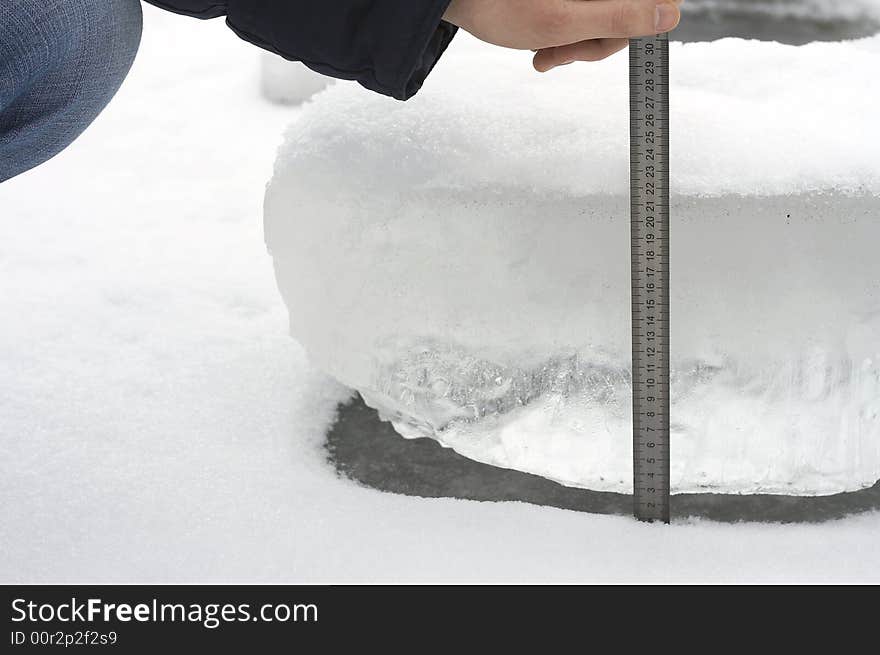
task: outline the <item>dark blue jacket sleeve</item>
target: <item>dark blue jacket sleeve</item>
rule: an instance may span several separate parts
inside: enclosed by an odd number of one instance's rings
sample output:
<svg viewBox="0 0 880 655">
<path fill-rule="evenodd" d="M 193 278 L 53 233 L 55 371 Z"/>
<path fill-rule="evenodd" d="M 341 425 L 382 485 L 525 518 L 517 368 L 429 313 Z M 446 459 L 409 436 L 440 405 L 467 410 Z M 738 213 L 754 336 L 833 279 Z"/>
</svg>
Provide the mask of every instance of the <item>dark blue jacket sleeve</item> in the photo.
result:
<svg viewBox="0 0 880 655">
<path fill-rule="evenodd" d="M 317 72 L 339 78 L 357 81 L 369 89 L 404 101 L 415 94 L 455 34 L 456 28 L 441 18 L 451 0 L 146 0 L 164 9 L 200 18 L 213 18 L 225 15 L 229 26 L 242 38 L 288 59 L 301 61 Z"/>
</svg>

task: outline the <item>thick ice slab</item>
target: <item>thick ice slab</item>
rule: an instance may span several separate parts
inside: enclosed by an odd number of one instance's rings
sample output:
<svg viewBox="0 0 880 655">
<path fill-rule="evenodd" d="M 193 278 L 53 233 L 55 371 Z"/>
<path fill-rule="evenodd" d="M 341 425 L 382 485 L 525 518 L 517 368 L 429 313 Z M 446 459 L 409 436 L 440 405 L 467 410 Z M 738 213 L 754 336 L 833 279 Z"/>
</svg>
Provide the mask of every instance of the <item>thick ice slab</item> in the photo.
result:
<svg viewBox="0 0 880 655">
<path fill-rule="evenodd" d="M 627 80 L 625 57 L 537 77 L 523 54 L 483 48 L 470 42 L 452 51 L 417 98 L 403 105 L 341 85 L 321 94 L 289 132 L 266 197 L 266 229 L 280 287 L 290 309 L 292 331 L 319 365 L 355 389 L 405 436 L 430 436 L 474 459 L 540 474 L 567 484 L 617 492 L 631 490 L 629 331 Z M 673 481 L 675 490 L 820 494 L 866 487 L 880 478 L 880 210 L 880 142 L 872 123 L 880 93 L 871 73 L 880 61 L 880 38 L 800 47 L 737 40 L 673 46 L 673 299 L 674 322 Z"/>
</svg>

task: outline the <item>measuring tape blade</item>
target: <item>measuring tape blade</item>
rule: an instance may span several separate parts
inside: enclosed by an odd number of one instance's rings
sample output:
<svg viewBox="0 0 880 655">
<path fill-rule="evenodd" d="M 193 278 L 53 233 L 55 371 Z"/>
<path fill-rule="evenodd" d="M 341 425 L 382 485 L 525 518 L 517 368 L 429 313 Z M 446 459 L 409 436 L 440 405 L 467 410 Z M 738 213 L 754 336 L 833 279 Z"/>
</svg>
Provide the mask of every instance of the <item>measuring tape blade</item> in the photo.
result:
<svg viewBox="0 0 880 655">
<path fill-rule="evenodd" d="M 669 265 L 669 54 L 668 34 L 630 40 L 631 247 L 632 283 L 632 338 L 634 513 L 639 520 L 670 522 L 670 414 Z"/>
</svg>

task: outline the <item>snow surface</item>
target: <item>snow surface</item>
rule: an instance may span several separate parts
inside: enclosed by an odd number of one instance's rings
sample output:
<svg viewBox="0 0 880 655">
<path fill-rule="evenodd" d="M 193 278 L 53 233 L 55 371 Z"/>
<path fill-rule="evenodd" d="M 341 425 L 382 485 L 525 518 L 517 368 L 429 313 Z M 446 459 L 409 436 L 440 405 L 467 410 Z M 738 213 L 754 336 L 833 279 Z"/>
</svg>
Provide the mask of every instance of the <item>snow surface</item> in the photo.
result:
<svg viewBox="0 0 880 655">
<path fill-rule="evenodd" d="M 291 128 L 266 197 L 267 242 L 274 256 L 279 284 L 291 311 L 291 328 L 316 364 L 359 392 L 407 437 L 431 436 L 472 459 L 538 474 L 567 484 L 605 491 L 632 492 L 631 447 L 628 88 L 626 56 L 535 78 L 516 53 L 462 41 L 463 49 L 449 54 L 425 91 L 404 105 L 341 85 L 317 97 Z M 868 81 L 880 60 L 880 38 L 794 46 L 735 39 L 671 46 L 674 254 L 672 259 L 673 425 L 672 485 L 677 492 L 828 494 L 870 487 L 880 478 L 880 268 L 875 245 L 880 234 L 880 140 L 874 127 L 880 84 Z"/>
<path fill-rule="evenodd" d="M 280 132 L 296 113 L 259 100 L 259 57 L 218 23 L 188 21 L 145 6 L 147 32 L 134 72 L 112 104 L 80 141 L 53 161 L 0 186 L 0 575 L 2 582 L 398 582 L 529 581 L 533 582 L 714 581 L 880 582 L 879 513 L 819 525 L 724 525 L 686 520 L 669 527 L 519 504 L 412 498 L 379 493 L 336 478 L 320 447 L 335 405 L 349 393 L 308 366 L 300 348 L 288 337 L 286 310 L 277 292 L 260 225 L 262 194 Z M 640 568 L 649 557 L 664 560 L 665 567 Z"/>
</svg>

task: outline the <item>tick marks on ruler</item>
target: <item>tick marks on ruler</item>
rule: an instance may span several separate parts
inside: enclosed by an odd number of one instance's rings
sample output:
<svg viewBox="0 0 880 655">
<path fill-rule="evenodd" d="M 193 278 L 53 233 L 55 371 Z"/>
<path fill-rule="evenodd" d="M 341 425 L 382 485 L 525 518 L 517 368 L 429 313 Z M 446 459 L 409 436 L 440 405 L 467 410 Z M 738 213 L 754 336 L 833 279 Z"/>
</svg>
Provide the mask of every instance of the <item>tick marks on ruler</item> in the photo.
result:
<svg viewBox="0 0 880 655">
<path fill-rule="evenodd" d="M 669 521 L 669 232 L 668 38 L 664 35 L 631 40 L 630 58 L 631 227 L 633 434 L 633 464 L 634 512 L 638 519 Z"/>
</svg>

